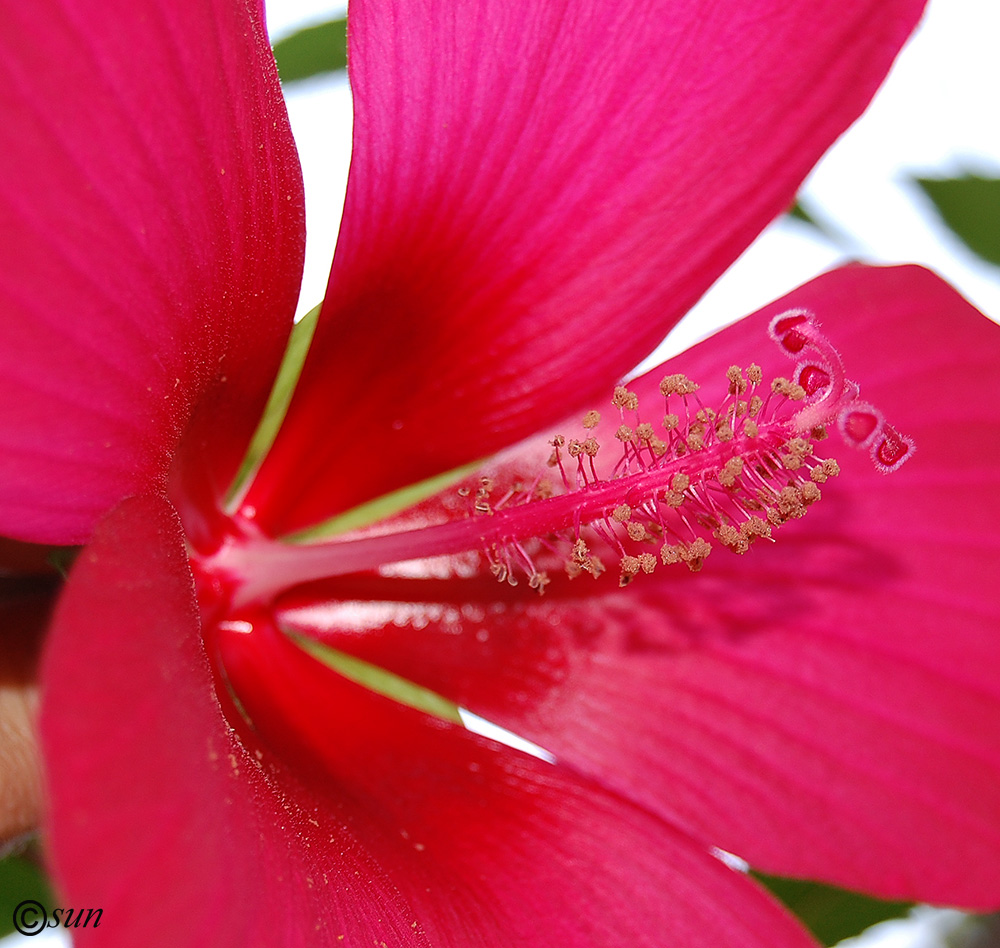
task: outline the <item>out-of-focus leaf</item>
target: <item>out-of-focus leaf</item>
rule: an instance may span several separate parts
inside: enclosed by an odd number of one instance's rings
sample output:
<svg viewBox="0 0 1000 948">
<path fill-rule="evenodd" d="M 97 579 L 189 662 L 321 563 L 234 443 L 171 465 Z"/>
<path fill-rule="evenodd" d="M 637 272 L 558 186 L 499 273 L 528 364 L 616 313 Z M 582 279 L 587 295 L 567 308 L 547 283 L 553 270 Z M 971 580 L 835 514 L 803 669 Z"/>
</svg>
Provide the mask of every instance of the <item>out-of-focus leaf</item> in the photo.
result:
<svg viewBox="0 0 1000 948">
<path fill-rule="evenodd" d="M 26 900 L 33 900 L 48 910 L 55 908 L 55 901 L 46 875 L 29 853 L 15 853 L 0 860 L 0 938 L 15 932 L 13 921 L 15 909 Z"/>
<path fill-rule="evenodd" d="M 789 209 L 786 213 L 789 218 L 802 222 L 829 242 L 846 252 L 853 252 L 854 240 L 828 221 L 818 212 L 807 204 L 803 199 L 799 198 Z"/>
<path fill-rule="evenodd" d="M 810 225 L 818 230 L 823 231 L 822 226 L 805 207 L 801 200 L 797 200 L 787 212 L 789 216 Z"/>
<path fill-rule="evenodd" d="M 861 932 L 872 925 L 885 920 L 904 916 L 912 907 L 912 903 L 883 901 L 827 885 L 754 873 L 755 877 L 795 914 L 822 944 L 829 946 Z"/>
<path fill-rule="evenodd" d="M 346 69 L 347 60 L 346 17 L 300 30 L 278 41 L 273 48 L 278 67 L 279 75 L 284 84 L 327 73 Z"/>
<path fill-rule="evenodd" d="M 961 177 L 944 179 L 914 178 L 914 182 L 932 202 L 946 225 L 978 256 L 994 265 L 1000 265 L 1000 179 L 983 177 L 969 174 Z"/>
</svg>

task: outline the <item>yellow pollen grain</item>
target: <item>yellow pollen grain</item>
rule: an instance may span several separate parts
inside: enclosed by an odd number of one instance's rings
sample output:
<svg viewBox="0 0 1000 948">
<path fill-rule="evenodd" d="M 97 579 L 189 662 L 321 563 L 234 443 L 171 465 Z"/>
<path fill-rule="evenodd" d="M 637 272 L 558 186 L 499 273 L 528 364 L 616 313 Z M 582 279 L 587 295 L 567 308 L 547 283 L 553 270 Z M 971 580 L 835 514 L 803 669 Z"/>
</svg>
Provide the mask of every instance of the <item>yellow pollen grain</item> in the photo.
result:
<svg viewBox="0 0 1000 948">
<path fill-rule="evenodd" d="M 723 524 L 715 532 L 716 537 L 725 545 L 734 549 L 745 543 L 738 529 L 729 524 Z M 743 550 L 737 550 L 739 553 Z"/>
<path fill-rule="evenodd" d="M 701 387 L 680 373 L 665 376 L 661 381 L 660 386 L 660 391 L 664 396 L 677 395 L 691 395 Z"/>
<path fill-rule="evenodd" d="M 721 421 L 716 428 L 716 435 L 719 441 L 723 442 L 727 442 L 732 440 L 734 436 L 733 430 L 728 421 Z"/>
<path fill-rule="evenodd" d="M 584 453 L 591 457 L 596 457 L 599 451 L 600 446 L 598 441 L 593 437 L 588 437 L 583 443 L 582 445 Z"/>
<path fill-rule="evenodd" d="M 636 429 L 636 434 L 643 443 L 649 444 L 655 436 L 654 430 L 651 424 L 647 423 L 640 423 Z"/>
<path fill-rule="evenodd" d="M 655 437 L 650 440 L 650 447 L 653 453 L 657 457 L 661 457 L 667 452 L 667 447 L 665 443 L 658 438 Z"/>
<path fill-rule="evenodd" d="M 734 395 L 741 395 L 748 389 L 748 384 L 743 377 L 742 371 L 738 365 L 731 365 L 727 370 L 726 375 L 729 382 L 729 394 Z"/>
<path fill-rule="evenodd" d="M 626 586 L 631 580 L 640 570 L 640 562 L 638 558 L 630 555 L 626 555 L 622 557 L 620 565 L 621 569 L 620 586 Z"/>
<path fill-rule="evenodd" d="M 552 483 L 546 479 L 542 479 L 538 484 L 534 492 L 534 496 L 538 499 L 546 499 L 551 498 L 554 494 L 554 488 Z"/>
<path fill-rule="evenodd" d="M 759 433 L 759 428 L 756 422 L 750 419 L 745 419 L 743 426 L 743 431 L 745 436 L 749 438 L 756 438 Z"/>
<path fill-rule="evenodd" d="M 812 446 L 805 438 L 797 437 L 789 440 L 787 446 L 790 452 L 801 457 L 807 456 L 812 454 Z"/>
<path fill-rule="evenodd" d="M 601 416 L 599 412 L 595 410 L 590 410 L 583 418 L 582 424 L 585 429 L 591 429 L 595 428 L 600 424 Z"/>
<path fill-rule="evenodd" d="M 752 384 L 756 385 L 761 383 L 763 377 L 761 367 L 755 363 L 751 363 L 746 370 L 747 377 Z"/>
<path fill-rule="evenodd" d="M 585 541 L 581 538 L 577 538 L 572 549 L 572 560 L 578 563 L 582 563 L 588 556 L 589 550 Z"/>
<path fill-rule="evenodd" d="M 624 443 L 627 442 L 631 442 L 634 434 L 633 429 L 626 425 L 620 425 L 615 434 L 616 439 Z"/>
<path fill-rule="evenodd" d="M 682 472 L 678 472 L 673 477 L 671 483 L 671 488 L 676 491 L 685 491 L 690 485 L 690 477 L 686 474 Z"/>
<path fill-rule="evenodd" d="M 565 443 L 565 437 L 561 435 L 556 435 L 549 443 L 555 448 L 562 447 Z"/>
<path fill-rule="evenodd" d="M 702 538 L 696 538 L 682 553 L 683 558 L 692 572 L 700 571 L 702 567 L 704 559 L 708 556 L 711 551 L 711 546 L 708 541 Z"/>
<path fill-rule="evenodd" d="M 829 477 L 837 476 L 840 472 L 839 463 L 833 458 L 824 460 L 822 465 L 824 473 Z"/>
<path fill-rule="evenodd" d="M 742 457 L 734 457 L 729 459 L 720 471 L 718 475 L 718 479 L 721 484 L 726 487 L 732 487 L 735 483 L 736 478 L 742 473 L 744 463 Z"/>
<path fill-rule="evenodd" d="M 810 481 L 803 484 L 800 490 L 802 501 L 807 505 L 814 503 L 821 499 L 821 492 L 819 487 L 814 483 Z"/>
<path fill-rule="evenodd" d="M 761 412 L 763 405 L 763 399 L 759 396 L 755 395 L 750 399 L 748 412 L 752 415 L 757 415 Z"/>
<path fill-rule="evenodd" d="M 642 524 L 633 521 L 626 524 L 626 529 L 630 539 L 637 542 L 645 540 L 647 536 L 646 529 Z"/>
<path fill-rule="evenodd" d="M 583 443 L 575 439 L 571 439 L 567 450 L 571 457 L 578 458 L 583 452 Z"/>
<path fill-rule="evenodd" d="M 627 504 L 621 504 L 612 511 L 612 518 L 618 522 L 623 523 L 629 521 L 631 518 L 632 512 L 631 507 Z"/>
<path fill-rule="evenodd" d="M 656 557 L 652 554 L 647 552 L 641 554 L 638 558 L 640 566 L 644 573 L 649 574 L 654 571 L 656 564 Z"/>
<path fill-rule="evenodd" d="M 638 407 L 638 398 L 637 394 L 628 390 L 623 386 L 615 386 L 612 402 L 613 405 L 621 409 L 636 410 Z"/>
<path fill-rule="evenodd" d="M 677 414 L 669 413 L 664 416 L 662 423 L 664 429 L 668 432 L 676 429 L 679 424 L 679 418 Z"/>
<path fill-rule="evenodd" d="M 681 562 L 683 558 L 681 548 L 678 546 L 664 543 L 660 551 L 660 556 L 661 562 L 665 565 L 670 565 Z"/>
<path fill-rule="evenodd" d="M 700 450 L 704 444 L 704 437 L 702 432 L 693 427 L 688 436 L 687 441 L 688 447 L 692 450 Z"/>
</svg>

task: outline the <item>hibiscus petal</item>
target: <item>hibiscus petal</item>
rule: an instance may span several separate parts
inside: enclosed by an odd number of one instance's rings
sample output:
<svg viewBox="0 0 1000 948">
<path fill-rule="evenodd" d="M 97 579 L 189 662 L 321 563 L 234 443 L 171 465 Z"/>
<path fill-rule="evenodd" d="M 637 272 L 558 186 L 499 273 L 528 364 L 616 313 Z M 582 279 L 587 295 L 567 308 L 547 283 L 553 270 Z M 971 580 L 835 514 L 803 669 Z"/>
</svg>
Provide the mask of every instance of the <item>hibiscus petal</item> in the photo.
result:
<svg viewBox="0 0 1000 948">
<path fill-rule="evenodd" d="M 50 851 L 65 900 L 104 909 L 100 930 L 79 928 L 73 937 L 80 945 L 228 946 L 377 944 L 493 948 L 539 942 L 580 945 L 750 945 L 808 948 L 811 939 L 754 884 L 652 817 L 588 782 L 392 703 L 337 676 L 271 628 L 220 638 L 233 683 L 255 727 L 247 728 L 211 670 L 201 636 L 179 519 L 164 501 L 145 496 L 125 503 L 103 523 L 75 569 L 59 611 L 45 667 L 43 731 L 49 765 Z"/>
<path fill-rule="evenodd" d="M 162 479 L 197 402 L 213 422 L 190 435 L 200 471 L 221 493 L 239 461 L 268 389 L 290 322 L 301 267 L 303 235 L 300 173 L 258 4 L 214 0 L 206 3 L 110 2 L 86 7 L 58 0 L 6 5 L 0 16 L 0 106 L 5 120 L 0 157 L 0 455 L 0 532 L 35 541 L 66 543 L 85 541 L 96 519 L 125 496 Z"/>
<path fill-rule="evenodd" d="M 757 361 L 768 375 L 789 374 L 790 365 L 766 337 L 769 318 L 793 306 L 812 309 L 867 398 L 918 445 L 915 457 L 891 477 L 875 471 L 866 452 L 832 449 L 843 472 L 823 485 L 823 498 L 803 520 L 782 526 L 774 544 L 759 543 L 742 558 L 717 547 L 698 574 L 662 567 L 620 592 L 612 581 L 553 577 L 544 599 L 471 580 L 371 580 L 354 591 L 383 601 L 346 609 L 355 624 L 323 629 L 322 610 L 300 612 L 301 628 L 418 683 L 548 749 L 565 762 L 684 826 L 691 833 L 774 873 L 811 877 L 878 894 L 986 909 L 1000 904 L 1000 689 L 995 672 L 1000 609 L 994 588 L 1000 569 L 1000 425 L 1000 331 L 933 275 L 916 268 L 849 268 L 828 274 L 698 346 L 634 386 L 647 405 L 661 403 L 656 383 L 665 372 L 684 372 L 701 383 L 705 405 L 726 391 L 725 368 Z M 543 444 L 525 451 L 539 460 L 549 449 Z"/>
<path fill-rule="evenodd" d="M 831 0 L 803 5 L 774 0 L 660 0 L 656 2 L 510 3 L 498 0 L 430 6 L 399 0 L 360 0 L 351 7 L 350 50 L 355 106 L 355 148 L 342 229 L 320 328 L 290 415 L 249 500 L 268 530 L 286 532 L 307 526 L 368 499 L 492 453 L 604 394 L 606 385 L 636 365 L 771 219 L 791 203 L 799 183 L 821 154 L 866 105 L 924 5 L 916 0 Z"/>
</svg>

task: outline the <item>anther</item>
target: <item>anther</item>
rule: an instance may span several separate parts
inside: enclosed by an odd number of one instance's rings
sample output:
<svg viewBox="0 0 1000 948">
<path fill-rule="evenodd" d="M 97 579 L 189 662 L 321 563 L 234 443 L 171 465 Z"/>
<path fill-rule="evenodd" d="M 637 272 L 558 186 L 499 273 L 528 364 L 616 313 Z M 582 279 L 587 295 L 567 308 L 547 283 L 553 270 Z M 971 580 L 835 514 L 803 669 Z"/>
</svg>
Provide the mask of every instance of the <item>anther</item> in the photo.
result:
<svg viewBox="0 0 1000 948">
<path fill-rule="evenodd" d="M 627 504 L 622 503 L 613 510 L 611 515 L 614 520 L 620 523 L 624 523 L 631 519 L 632 513 L 631 507 Z"/>
</svg>

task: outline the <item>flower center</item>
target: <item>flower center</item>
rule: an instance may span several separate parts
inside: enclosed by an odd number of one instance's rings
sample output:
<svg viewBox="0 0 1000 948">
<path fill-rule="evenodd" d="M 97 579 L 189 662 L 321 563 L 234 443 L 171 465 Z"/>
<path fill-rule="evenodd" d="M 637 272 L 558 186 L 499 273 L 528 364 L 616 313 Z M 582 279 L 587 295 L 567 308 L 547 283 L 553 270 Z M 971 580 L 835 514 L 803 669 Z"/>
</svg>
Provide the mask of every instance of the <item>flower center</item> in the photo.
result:
<svg viewBox="0 0 1000 948">
<path fill-rule="evenodd" d="M 503 473 L 467 482 L 450 494 L 416 527 L 396 522 L 343 534 L 333 541 L 308 545 L 284 544 L 256 533 L 252 525 L 233 518 L 233 534 L 215 553 L 199 560 L 200 573 L 226 594 L 233 608 L 268 604 L 289 588 L 316 580 L 389 569 L 398 563 L 480 553 L 497 579 L 515 586 L 522 580 L 541 594 L 551 580 L 551 569 L 562 569 L 573 579 L 585 572 L 597 577 L 616 561 L 621 586 L 662 565 L 684 564 L 697 571 L 716 544 L 740 554 L 790 520 L 800 518 L 821 498 L 821 485 L 840 471 L 837 462 L 819 450 L 832 425 L 851 446 L 868 450 L 877 469 L 885 473 L 898 469 L 914 451 L 913 442 L 890 426 L 875 407 L 859 399 L 859 386 L 846 378 L 842 361 L 809 312 L 793 309 L 771 320 L 770 337 L 796 365 L 789 376 L 765 381 L 758 365 L 728 368 L 726 394 L 715 406 L 702 403 L 696 383 L 682 375 L 668 375 L 660 382 L 655 424 L 635 393 L 620 385 L 611 400 L 621 424 L 609 427 L 595 410 L 584 415 L 578 437 L 553 436 L 547 464 L 528 476 Z"/>
</svg>

